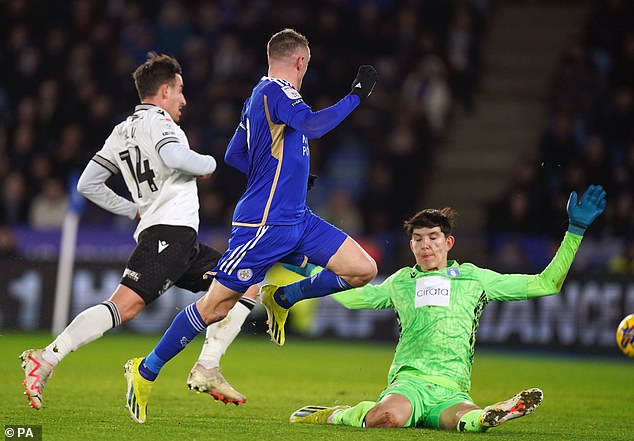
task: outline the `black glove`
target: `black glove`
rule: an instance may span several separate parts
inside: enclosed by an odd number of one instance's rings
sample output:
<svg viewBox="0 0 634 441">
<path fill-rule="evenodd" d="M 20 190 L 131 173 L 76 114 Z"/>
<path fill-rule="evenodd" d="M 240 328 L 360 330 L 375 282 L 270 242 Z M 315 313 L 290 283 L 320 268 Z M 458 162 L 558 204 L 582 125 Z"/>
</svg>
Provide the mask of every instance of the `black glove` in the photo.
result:
<svg viewBox="0 0 634 441">
<path fill-rule="evenodd" d="M 309 174 L 307 185 L 307 190 L 311 190 L 314 185 L 316 181 L 318 176 L 313 174 Z"/>
<path fill-rule="evenodd" d="M 378 79 L 378 75 L 376 71 L 372 66 L 368 65 L 361 65 L 359 68 L 358 73 L 352 84 L 352 88 L 351 93 L 359 96 L 362 102 L 371 94 L 374 87 Z"/>
</svg>

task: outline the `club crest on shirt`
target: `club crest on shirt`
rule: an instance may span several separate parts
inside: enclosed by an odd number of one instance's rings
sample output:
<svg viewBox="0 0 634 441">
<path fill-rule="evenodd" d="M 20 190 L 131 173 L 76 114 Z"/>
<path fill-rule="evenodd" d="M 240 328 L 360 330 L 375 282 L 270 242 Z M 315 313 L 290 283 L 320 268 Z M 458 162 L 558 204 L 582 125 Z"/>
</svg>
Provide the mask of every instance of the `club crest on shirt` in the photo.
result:
<svg viewBox="0 0 634 441">
<path fill-rule="evenodd" d="M 302 98 L 298 91 L 291 86 L 283 86 L 281 89 L 289 99 L 296 100 Z"/>
<path fill-rule="evenodd" d="M 240 281 L 247 281 L 251 279 L 253 275 L 253 271 L 249 268 L 245 268 L 247 269 L 239 269 L 237 272 L 237 276 Z"/>
<path fill-rule="evenodd" d="M 453 268 L 449 267 L 451 268 L 447 268 L 447 275 L 450 277 L 458 277 L 460 276 L 460 272 L 458 268 Z"/>
</svg>

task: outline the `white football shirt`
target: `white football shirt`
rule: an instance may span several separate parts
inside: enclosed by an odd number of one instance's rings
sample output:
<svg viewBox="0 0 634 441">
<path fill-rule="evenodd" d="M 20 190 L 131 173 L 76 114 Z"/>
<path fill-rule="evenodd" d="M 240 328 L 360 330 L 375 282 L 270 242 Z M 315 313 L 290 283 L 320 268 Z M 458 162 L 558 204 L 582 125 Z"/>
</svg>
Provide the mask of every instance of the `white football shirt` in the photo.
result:
<svg viewBox="0 0 634 441">
<path fill-rule="evenodd" d="M 188 226 L 198 231 L 199 221 L 199 207 L 196 176 L 166 166 L 159 154 L 160 150 L 164 145 L 174 142 L 189 147 L 187 138 L 183 130 L 173 121 L 168 112 L 157 106 L 149 104 L 136 105 L 134 114 L 115 127 L 102 148 L 91 159 L 114 174 L 120 172 L 133 199 L 139 210 L 141 219 L 134 234 L 135 241 L 140 232 L 151 226 L 159 224 Z"/>
</svg>

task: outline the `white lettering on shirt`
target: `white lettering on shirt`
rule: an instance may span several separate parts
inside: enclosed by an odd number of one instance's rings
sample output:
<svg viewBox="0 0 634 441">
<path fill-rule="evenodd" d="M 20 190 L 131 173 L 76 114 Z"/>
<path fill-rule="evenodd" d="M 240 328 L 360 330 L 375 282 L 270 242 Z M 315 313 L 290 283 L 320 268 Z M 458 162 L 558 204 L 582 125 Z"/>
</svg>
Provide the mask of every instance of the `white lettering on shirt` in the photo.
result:
<svg viewBox="0 0 634 441">
<path fill-rule="evenodd" d="M 429 276 L 418 278 L 416 282 L 415 303 L 415 307 L 430 306 L 449 306 L 450 300 L 450 296 L 451 286 L 450 279 L 440 276 Z"/>
</svg>

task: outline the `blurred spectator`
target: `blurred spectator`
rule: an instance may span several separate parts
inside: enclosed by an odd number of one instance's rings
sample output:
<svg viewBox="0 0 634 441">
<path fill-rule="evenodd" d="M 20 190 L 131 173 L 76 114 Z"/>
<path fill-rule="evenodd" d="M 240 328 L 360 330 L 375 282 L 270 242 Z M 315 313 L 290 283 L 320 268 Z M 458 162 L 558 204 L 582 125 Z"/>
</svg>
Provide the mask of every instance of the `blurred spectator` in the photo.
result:
<svg viewBox="0 0 634 441">
<path fill-rule="evenodd" d="M 0 228 L 0 259 L 15 258 L 19 257 L 15 239 L 12 229 L 6 225 L 2 225 Z"/>
<path fill-rule="evenodd" d="M 468 2 L 457 2 L 458 6 L 455 8 L 448 34 L 447 51 L 448 60 L 454 76 L 455 92 L 456 96 L 467 109 L 472 109 L 474 104 L 473 97 L 473 93 L 477 79 L 475 62 L 477 47 L 475 39 L 476 35 L 473 29 L 474 24 L 473 22 L 474 16 L 469 6 Z"/>
<path fill-rule="evenodd" d="M 631 236 L 624 245 L 622 253 L 612 258 L 608 264 L 608 270 L 610 274 L 625 275 L 634 275 L 634 236 Z"/>
<path fill-rule="evenodd" d="M 328 222 L 345 231 L 353 237 L 360 237 L 363 230 L 363 223 L 361 214 L 358 209 L 356 204 L 352 203 L 352 199 L 348 191 L 341 188 L 337 188 L 330 192 L 328 202 L 324 208 L 318 211 L 318 215 Z"/>
<path fill-rule="evenodd" d="M 562 209 L 571 190 L 582 191 L 589 183 L 602 185 L 608 190 L 606 215 L 599 219 L 586 234 L 600 249 L 634 232 L 634 203 L 632 194 L 634 167 L 634 84 L 632 73 L 634 55 L 634 3 L 623 1 L 595 1 L 580 38 L 573 39 L 562 56 L 553 79 L 549 101 L 551 118 L 541 137 L 536 164 L 532 173 L 527 173 L 525 164 L 518 175 L 533 175 L 522 184 L 522 190 L 537 204 L 542 203 L 541 214 L 542 230 L 536 229 L 532 225 L 518 222 L 508 211 L 500 210 L 501 202 L 492 204 L 489 210 L 489 219 L 495 218 L 505 226 L 494 225 L 517 235 L 537 234 L 552 241 L 557 241 L 568 217 Z M 507 245 L 490 227 L 489 232 L 489 251 L 495 254 Z M 513 188 L 502 200 L 511 198 L 517 189 Z"/>
<path fill-rule="evenodd" d="M 416 118 L 421 118 L 434 136 L 439 137 L 445 132 L 451 106 L 451 93 L 448 85 L 446 67 L 444 63 L 438 56 L 427 56 L 419 64 L 418 69 L 409 74 L 404 80 L 401 93 L 404 103 L 409 106 L 408 111 Z"/>
<path fill-rule="evenodd" d="M 496 269 L 496 270 L 504 273 L 523 272 L 530 272 L 532 266 L 525 249 L 520 243 L 514 240 L 505 240 L 499 248 L 498 246 L 490 260 Z"/>
<path fill-rule="evenodd" d="M 2 224 L 14 225 L 26 222 L 28 216 L 29 206 L 29 201 L 25 181 L 23 175 L 17 171 L 13 171 L 6 176 L 2 185 L 1 204 L 2 220 Z"/>
<path fill-rule="evenodd" d="M 130 75 L 136 64 L 143 62 L 149 50 L 168 53 L 182 60 L 184 83 L 189 98 L 181 123 L 191 135 L 192 148 L 215 156 L 220 165 L 212 180 L 200 186 L 202 224 L 228 228 L 227 215 L 244 185 L 244 176 L 221 163 L 226 145 L 236 127 L 243 101 L 258 78 L 267 73 L 262 42 L 284 27 L 295 27 L 311 41 L 313 66 L 300 91 L 318 110 L 333 103 L 344 90 L 340 87 L 353 79 L 359 64 L 374 64 L 381 78 L 370 99 L 337 131 L 311 143 L 311 164 L 321 183 L 313 193 L 325 211 L 340 212 L 342 203 L 361 208 L 364 214 L 354 221 L 354 229 L 365 232 L 368 241 L 389 248 L 401 234 L 401 220 L 417 210 L 425 190 L 421 166 L 432 167 L 434 154 L 449 127 L 449 116 L 456 101 L 471 107 L 479 68 L 479 56 L 490 8 L 486 0 L 364 1 L 255 2 L 217 1 L 178 2 L 174 0 L 93 2 L 88 0 L 61 0 L 54 3 L 19 1 L 0 2 L 0 29 L 4 37 L 0 46 L 0 172 L 3 187 L 20 187 L 9 197 L 3 191 L 3 216 L 11 223 L 26 223 L 30 205 L 37 224 L 58 225 L 64 203 L 64 185 L 73 169 L 82 169 L 117 121 L 130 114 L 138 100 Z M 87 207 L 83 223 L 112 227 L 118 219 Z M 51 204 L 48 222 L 37 207 Z M 337 192 L 345 187 L 346 197 Z"/>
<path fill-rule="evenodd" d="M 530 196 L 524 189 L 518 188 L 506 194 L 504 199 L 490 209 L 487 230 L 493 233 L 499 233 L 520 232 L 530 234 L 536 234 L 541 232 L 543 228 L 543 224 L 540 215 L 541 210 L 536 209 Z"/>
<path fill-rule="evenodd" d="M 634 200 L 632 192 L 628 191 L 622 191 L 621 193 L 617 193 L 612 196 L 613 199 L 611 212 L 609 213 L 610 219 L 609 227 L 611 235 L 623 237 L 634 233 Z"/>
<path fill-rule="evenodd" d="M 563 112 L 555 116 L 551 126 L 545 129 L 540 141 L 540 155 L 546 167 L 553 168 L 564 166 L 578 156 L 579 152 L 579 143 L 574 135 L 571 116 Z"/>
<path fill-rule="evenodd" d="M 31 205 L 29 215 L 29 223 L 31 227 L 38 229 L 49 229 L 61 227 L 68 207 L 68 198 L 66 195 L 64 186 L 59 179 L 51 178 L 46 181 L 41 192 L 36 195 Z"/>
</svg>

